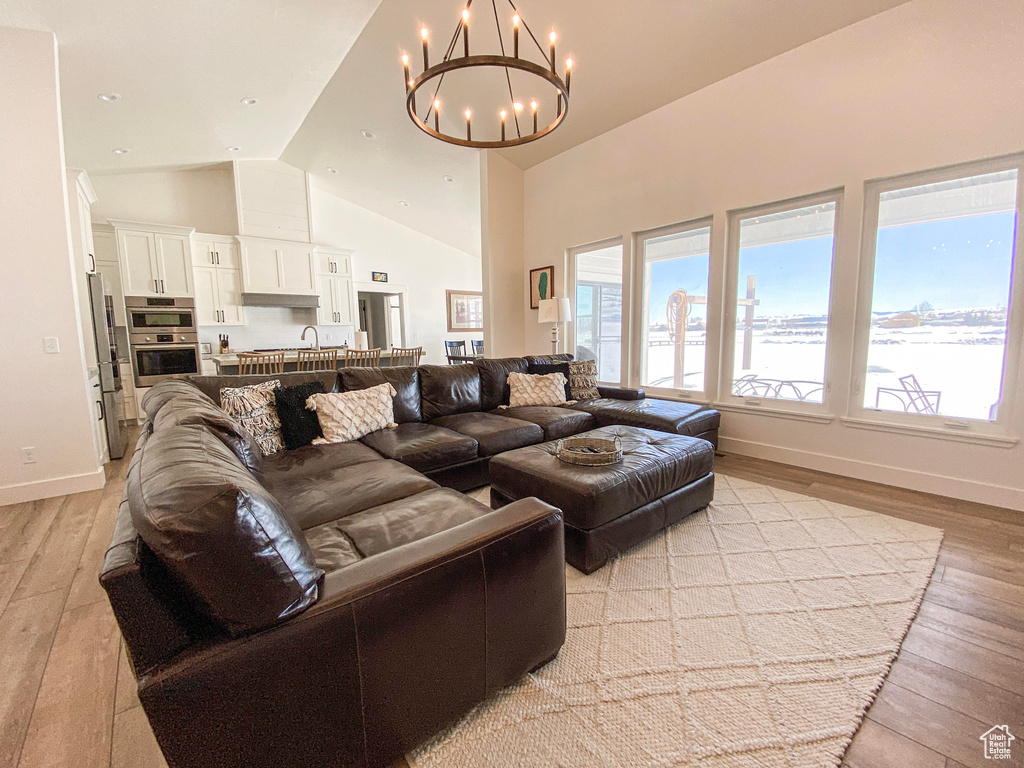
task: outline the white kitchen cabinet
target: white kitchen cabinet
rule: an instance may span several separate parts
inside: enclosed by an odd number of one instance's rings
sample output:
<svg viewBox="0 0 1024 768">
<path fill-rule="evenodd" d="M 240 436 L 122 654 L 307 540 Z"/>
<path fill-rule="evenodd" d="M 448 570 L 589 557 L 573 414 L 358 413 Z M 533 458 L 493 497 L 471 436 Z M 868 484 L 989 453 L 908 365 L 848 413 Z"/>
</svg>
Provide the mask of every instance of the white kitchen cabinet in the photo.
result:
<svg viewBox="0 0 1024 768">
<path fill-rule="evenodd" d="M 195 266 L 194 270 L 195 286 L 195 303 L 198 326 L 223 325 L 244 325 L 245 322 L 241 296 L 242 283 L 240 270 L 220 268 L 213 266 Z"/>
<path fill-rule="evenodd" d="M 355 308 L 354 287 L 350 277 L 341 277 L 330 275 L 322 275 L 318 278 L 319 288 L 320 306 L 318 310 L 318 325 L 355 325 Z"/>
<path fill-rule="evenodd" d="M 314 254 L 312 245 L 284 241 L 240 236 L 242 281 L 244 293 L 269 293 L 307 295 L 314 296 L 318 294 Z"/>
<path fill-rule="evenodd" d="M 116 235 L 123 288 L 127 295 L 142 296 L 189 297 L 193 295 L 191 234 L 194 230 L 189 228 L 116 221 L 112 221 Z"/>
<path fill-rule="evenodd" d="M 326 249 L 321 246 L 314 248 L 316 263 L 316 270 L 318 275 L 328 275 L 351 276 L 351 251 Z"/>
<path fill-rule="evenodd" d="M 233 237 L 213 235 L 197 234 L 193 235 L 192 256 L 194 266 L 215 266 L 223 268 L 240 269 L 238 246 Z"/>
</svg>

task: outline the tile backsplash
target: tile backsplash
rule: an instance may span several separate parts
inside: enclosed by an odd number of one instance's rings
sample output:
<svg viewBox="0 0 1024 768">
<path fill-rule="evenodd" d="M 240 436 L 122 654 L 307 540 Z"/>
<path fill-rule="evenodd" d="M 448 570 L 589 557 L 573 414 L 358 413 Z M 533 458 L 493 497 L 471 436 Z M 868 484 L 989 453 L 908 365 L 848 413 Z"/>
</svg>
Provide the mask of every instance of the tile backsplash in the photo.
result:
<svg viewBox="0 0 1024 768">
<path fill-rule="evenodd" d="M 246 326 L 199 326 L 198 333 L 200 342 L 211 343 L 214 353 L 218 353 L 219 335 L 227 334 L 231 351 L 248 351 L 258 349 L 298 347 L 313 343 L 313 335 L 308 333 L 305 343 L 300 338 L 304 327 L 310 325 L 317 327 L 321 346 L 352 344 L 355 329 L 351 326 L 334 326 L 324 327 L 316 326 L 316 309 L 272 307 L 245 307 Z"/>
</svg>

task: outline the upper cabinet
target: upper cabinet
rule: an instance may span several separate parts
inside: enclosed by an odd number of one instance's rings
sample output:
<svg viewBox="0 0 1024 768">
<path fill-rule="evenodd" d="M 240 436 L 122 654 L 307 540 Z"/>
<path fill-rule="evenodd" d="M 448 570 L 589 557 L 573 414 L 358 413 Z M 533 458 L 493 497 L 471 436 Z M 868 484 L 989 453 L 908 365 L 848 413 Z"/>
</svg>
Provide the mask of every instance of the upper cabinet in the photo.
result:
<svg viewBox="0 0 1024 768">
<path fill-rule="evenodd" d="M 244 293 L 270 293 L 308 295 L 317 295 L 315 254 L 311 245 L 284 241 L 240 236 L 242 280 Z"/>
<path fill-rule="evenodd" d="M 220 325 L 245 325 L 245 312 L 242 302 L 242 282 L 238 244 L 233 237 L 213 235 L 195 234 L 192 243 L 192 254 L 194 269 L 196 320 L 199 326 Z"/>
<path fill-rule="evenodd" d="M 239 233 L 244 236 L 309 243 L 311 239 L 308 178 L 305 172 L 283 162 L 271 160 L 244 160 L 233 162 Z"/>
<path fill-rule="evenodd" d="M 116 235 L 123 288 L 126 295 L 139 296 L 192 297 L 194 292 L 192 266 L 191 228 L 166 226 L 111 220 Z"/>
</svg>

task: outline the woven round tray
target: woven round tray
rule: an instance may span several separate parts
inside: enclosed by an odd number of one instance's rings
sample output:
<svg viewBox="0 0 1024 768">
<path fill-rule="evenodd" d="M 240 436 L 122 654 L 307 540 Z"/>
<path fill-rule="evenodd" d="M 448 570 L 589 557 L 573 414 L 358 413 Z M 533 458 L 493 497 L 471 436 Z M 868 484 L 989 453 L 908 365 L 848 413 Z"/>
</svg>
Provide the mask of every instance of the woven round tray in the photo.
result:
<svg viewBox="0 0 1024 768">
<path fill-rule="evenodd" d="M 597 438 L 578 437 L 562 439 L 557 442 L 555 450 L 556 457 L 561 461 L 572 464 L 586 466 L 604 466 L 620 462 L 623 456 L 621 443 L 618 437 L 613 440 Z"/>
</svg>

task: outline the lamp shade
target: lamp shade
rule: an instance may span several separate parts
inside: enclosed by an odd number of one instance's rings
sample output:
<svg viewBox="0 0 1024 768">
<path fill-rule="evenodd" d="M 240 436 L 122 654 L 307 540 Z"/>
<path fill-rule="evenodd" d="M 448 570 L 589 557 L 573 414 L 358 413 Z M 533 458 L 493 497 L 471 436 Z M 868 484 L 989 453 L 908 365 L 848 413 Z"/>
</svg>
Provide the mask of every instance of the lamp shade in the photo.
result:
<svg viewBox="0 0 1024 768">
<path fill-rule="evenodd" d="M 571 305 L 568 298 L 540 299 L 539 306 L 538 323 L 563 323 L 572 321 Z"/>
</svg>

